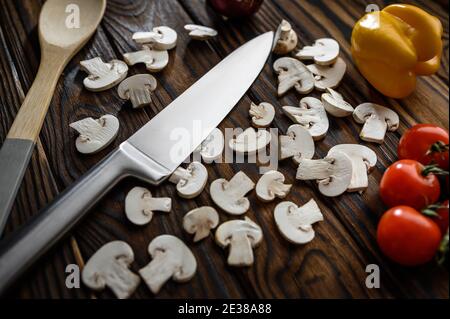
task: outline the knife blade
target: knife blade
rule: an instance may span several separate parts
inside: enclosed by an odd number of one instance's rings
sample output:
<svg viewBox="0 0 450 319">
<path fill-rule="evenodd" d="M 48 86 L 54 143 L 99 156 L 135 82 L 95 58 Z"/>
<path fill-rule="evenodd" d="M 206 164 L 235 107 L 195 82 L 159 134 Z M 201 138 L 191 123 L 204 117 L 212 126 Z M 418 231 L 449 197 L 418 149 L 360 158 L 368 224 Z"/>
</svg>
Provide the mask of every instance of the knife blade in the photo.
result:
<svg viewBox="0 0 450 319">
<path fill-rule="evenodd" d="M 0 242 L 0 295 L 4 292 L 13 282 L 53 245 L 65 235 L 88 211 L 100 198 L 120 180 L 127 176 L 134 176 L 156 186 L 160 184 L 183 162 L 225 117 L 242 97 L 260 73 L 272 49 L 273 32 L 267 32 L 241 46 L 224 59 L 133 135 L 117 149 L 56 198 L 51 204 L 17 232 Z M 189 145 L 173 152 L 180 143 L 173 135 L 173 132 L 186 132 L 191 136 Z M 199 122 L 202 127 L 201 133 L 196 134 L 192 131 Z"/>
</svg>

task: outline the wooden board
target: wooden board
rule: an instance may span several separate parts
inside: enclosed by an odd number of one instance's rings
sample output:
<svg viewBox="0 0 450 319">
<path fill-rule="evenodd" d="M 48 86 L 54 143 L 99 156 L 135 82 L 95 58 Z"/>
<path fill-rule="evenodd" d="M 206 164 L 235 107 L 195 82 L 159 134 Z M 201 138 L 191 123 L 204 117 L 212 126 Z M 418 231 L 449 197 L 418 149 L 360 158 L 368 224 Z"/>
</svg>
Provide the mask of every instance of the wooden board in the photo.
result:
<svg viewBox="0 0 450 319">
<path fill-rule="evenodd" d="M 416 93 L 403 100 L 388 99 L 371 88 L 355 68 L 349 52 L 352 26 L 363 13 L 368 2 L 362 0 L 318 1 L 266 0 L 260 11 L 253 18 L 243 21 L 225 21 L 205 7 L 204 1 L 178 0 L 109 0 L 106 14 L 96 35 L 68 66 L 60 79 L 36 149 L 7 226 L 7 233 L 11 233 L 34 215 L 64 189 L 161 110 L 231 51 L 264 31 L 275 30 L 282 18 L 290 21 L 299 35 L 299 46 L 310 44 L 319 37 L 334 37 L 341 45 L 343 59 L 348 63 L 348 72 L 339 90 L 354 105 L 368 101 L 388 105 L 400 114 L 401 122 L 398 132 L 388 134 L 384 145 L 366 144 L 378 154 L 379 161 L 369 180 L 370 187 L 363 195 L 349 194 L 333 199 L 321 196 L 314 184 L 295 181 L 295 166 L 289 161 L 282 163 L 279 168 L 295 186 L 287 199 L 302 205 L 313 197 L 323 210 L 325 221 L 316 225 L 316 239 L 306 246 L 292 246 L 281 237 L 274 224 L 272 211 L 278 201 L 263 205 L 252 192 L 250 196 L 251 208 L 247 215 L 261 225 L 266 239 L 255 252 L 255 265 L 247 269 L 233 269 L 226 265 L 226 252 L 217 246 L 211 238 L 197 244 L 190 244 L 199 264 L 197 275 L 187 284 L 167 283 L 157 298 L 382 298 L 448 298 L 448 271 L 433 264 L 411 269 L 398 266 L 388 261 L 379 251 L 375 237 L 377 223 L 385 208 L 378 198 L 378 183 L 386 167 L 396 160 L 396 147 L 402 133 L 413 124 L 425 122 L 435 123 L 448 129 L 448 1 L 405 1 L 419 5 L 440 18 L 445 28 L 445 51 L 442 68 L 437 75 L 420 79 Z M 182 231 L 181 222 L 184 214 L 195 207 L 213 205 L 207 189 L 195 200 L 183 200 L 178 197 L 172 184 L 149 188 L 155 196 L 173 197 L 173 211 L 169 214 L 155 214 L 153 221 L 145 227 L 137 227 L 128 222 L 123 212 L 125 195 L 133 186 L 147 186 L 134 179 L 127 179 L 112 190 L 75 229 L 72 234 L 53 249 L 8 293 L 9 297 L 36 298 L 113 298 L 109 291 L 94 294 L 87 289 L 68 289 L 65 285 L 65 266 L 72 263 L 81 264 L 104 244 L 112 240 L 124 240 L 133 247 L 137 259 L 131 268 L 136 271 L 148 263 L 147 244 L 157 235 L 170 233 L 190 243 L 190 236 Z M 156 76 L 159 84 L 152 106 L 135 111 L 120 99 L 114 89 L 99 94 L 88 92 L 81 86 L 85 74 L 79 70 L 79 61 L 97 56 L 105 60 L 120 58 L 122 54 L 138 48 L 130 39 L 133 32 L 159 25 L 167 25 L 178 31 L 179 41 L 176 49 L 170 52 L 170 65 Z M 3 9 L 0 13 L 0 139 L 4 139 L 16 113 L 36 74 L 39 61 L 39 47 L 36 27 L 42 1 L 30 0 L 2 1 Z M 271 67 L 276 57 L 271 57 L 259 78 L 220 127 L 249 127 L 248 103 L 267 101 L 276 106 L 276 118 L 273 126 L 284 132 L 291 123 L 281 112 L 281 105 L 298 105 L 299 96 L 292 92 L 280 99 L 276 97 L 276 77 Z M 86 156 L 78 154 L 73 143 L 77 134 L 68 127 L 69 123 L 87 116 L 98 117 L 106 113 L 119 116 L 121 124 L 119 136 L 110 147 L 96 155 Z M 316 157 L 323 157 L 331 146 L 342 143 L 362 143 L 357 136 L 361 127 L 350 118 L 332 119 L 329 133 L 323 141 L 316 143 Z M 254 164 L 219 164 L 208 166 L 209 182 L 222 177 L 229 179 L 238 171 L 243 170 L 255 181 L 259 178 L 258 169 Z M 220 36 L 208 42 L 191 41 L 182 28 L 186 23 L 197 23 L 215 27 Z M 368 289 L 365 285 L 367 264 L 378 264 L 381 270 L 381 289 Z M 142 283 L 133 298 L 153 298 L 151 293 Z M 145 73 L 143 65 L 130 68 L 131 74 Z M 382 7 L 392 2 L 370 0 Z M 220 213 L 222 222 L 231 218 L 225 214 Z"/>
</svg>

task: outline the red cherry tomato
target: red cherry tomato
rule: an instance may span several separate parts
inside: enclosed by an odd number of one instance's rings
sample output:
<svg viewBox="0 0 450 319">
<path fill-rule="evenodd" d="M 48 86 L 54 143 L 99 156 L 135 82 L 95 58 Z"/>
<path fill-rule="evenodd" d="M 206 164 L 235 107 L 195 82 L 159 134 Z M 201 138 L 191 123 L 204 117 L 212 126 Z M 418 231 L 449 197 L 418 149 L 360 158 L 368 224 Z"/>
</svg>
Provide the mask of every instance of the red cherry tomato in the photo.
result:
<svg viewBox="0 0 450 319">
<path fill-rule="evenodd" d="M 447 170 L 449 169 L 449 151 L 448 147 L 449 143 L 449 135 L 447 131 L 435 125 L 427 124 L 420 124 L 412 127 L 404 134 L 400 140 L 398 148 L 398 155 L 399 159 L 412 159 L 418 161 L 424 165 L 436 164 L 441 168 Z"/>
<path fill-rule="evenodd" d="M 449 200 L 446 200 L 446 201 L 439 205 L 438 204 L 438 208 L 435 209 L 435 214 L 438 215 L 432 217 L 433 221 L 437 224 L 441 231 L 441 235 L 443 236 L 447 233 L 449 226 Z M 430 209 L 434 210 L 433 208 Z"/>
<path fill-rule="evenodd" d="M 209 0 L 208 2 L 212 7 L 216 11 L 220 14 L 232 18 L 236 18 L 245 17 L 254 14 L 260 7 L 263 1 L 264 0 Z"/>
<path fill-rule="evenodd" d="M 385 172 L 380 183 L 380 194 L 381 198 L 386 205 L 390 207 L 401 205 L 406 205 L 414 208 L 420 210 L 438 201 L 440 194 L 440 186 L 438 178 L 434 174 L 422 175 L 426 172 L 424 166 L 418 162 L 413 160 L 401 160 L 391 165 Z"/>
<path fill-rule="evenodd" d="M 382 217 L 379 223 L 377 231 L 377 238 L 378 244 L 382 252 L 393 261 L 405 266 L 415 266 L 427 263 L 432 259 L 440 246 L 441 238 L 441 233 L 438 226 L 429 218 L 426 217 L 413 208 L 406 206 L 398 206 L 388 210 Z"/>
</svg>

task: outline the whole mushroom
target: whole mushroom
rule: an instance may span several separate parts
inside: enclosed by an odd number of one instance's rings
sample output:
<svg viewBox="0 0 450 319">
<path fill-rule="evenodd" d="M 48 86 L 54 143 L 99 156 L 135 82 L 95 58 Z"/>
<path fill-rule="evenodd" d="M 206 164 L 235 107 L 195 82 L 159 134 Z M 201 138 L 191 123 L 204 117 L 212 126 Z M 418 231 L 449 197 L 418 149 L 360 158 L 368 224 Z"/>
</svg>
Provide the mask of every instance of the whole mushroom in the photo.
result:
<svg viewBox="0 0 450 319">
<path fill-rule="evenodd" d="M 219 216 L 217 212 L 214 208 L 208 206 L 204 206 L 192 210 L 186 214 L 183 218 L 183 226 L 184 230 L 190 234 L 194 234 L 193 242 L 197 242 L 208 237 L 212 229 L 216 228 L 219 223 Z"/>
<path fill-rule="evenodd" d="M 288 53 L 294 50 L 298 42 L 298 38 L 296 33 L 289 22 L 283 19 L 280 24 L 275 34 L 274 45 L 273 52 L 276 54 L 283 55 Z"/>
<path fill-rule="evenodd" d="M 118 90 L 118 94 L 120 98 L 126 100 L 130 100 L 134 108 L 139 108 L 148 105 L 152 102 L 152 92 L 156 89 L 157 85 L 156 79 L 152 75 L 148 74 L 139 74 L 130 77 L 126 79 L 119 85 Z"/>
<path fill-rule="evenodd" d="M 179 195 L 181 197 L 189 199 L 193 198 L 199 195 L 203 190 L 206 185 L 208 177 L 208 173 L 204 165 L 198 162 L 193 162 L 185 169 L 179 166 L 169 178 L 169 181 L 176 184 L 176 188 Z"/>
</svg>

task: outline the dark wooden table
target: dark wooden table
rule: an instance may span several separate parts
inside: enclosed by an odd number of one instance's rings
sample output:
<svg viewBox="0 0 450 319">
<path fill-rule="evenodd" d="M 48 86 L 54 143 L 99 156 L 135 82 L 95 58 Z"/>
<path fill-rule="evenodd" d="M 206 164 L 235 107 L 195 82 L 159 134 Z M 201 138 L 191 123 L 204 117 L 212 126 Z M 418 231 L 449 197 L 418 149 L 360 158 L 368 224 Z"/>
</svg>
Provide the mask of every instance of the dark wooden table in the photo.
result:
<svg viewBox="0 0 450 319">
<path fill-rule="evenodd" d="M 148 263 L 147 245 L 155 236 L 166 233 L 178 236 L 190 245 L 198 261 L 198 273 L 188 284 L 167 283 L 157 298 L 202 298 L 206 297 L 235 298 L 449 298 L 448 271 L 432 263 L 419 268 L 404 268 L 389 262 L 379 251 L 375 237 L 377 222 L 385 209 L 378 196 L 378 184 L 383 172 L 396 158 L 396 148 L 401 134 L 415 123 L 429 122 L 438 124 L 448 129 L 448 1 L 406 1 L 419 5 L 440 18 L 445 28 L 445 51 L 442 67 L 437 75 L 420 79 L 415 94 L 403 100 L 388 99 L 370 87 L 355 68 L 351 58 L 349 41 L 353 24 L 364 12 L 367 4 L 375 3 L 383 7 L 392 1 L 369 0 L 319 1 L 266 0 L 260 11 L 252 18 L 241 22 L 225 21 L 205 8 L 204 1 L 190 0 L 109 0 L 105 17 L 95 36 L 67 67 L 59 82 L 35 152 L 16 201 L 12 215 L 7 226 L 7 233 L 11 233 L 34 215 L 57 195 L 161 110 L 219 61 L 241 44 L 266 31 L 275 29 L 283 17 L 290 21 L 299 35 L 300 45 L 306 45 L 321 37 L 333 37 L 341 44 L 342 56 L 348 64 L 348 71 L 339 90 L 354 105 L 370 101 L 390 106 L 400 115 L 401 123 L 398 132 L 388 133 L 384 145 L 368 145 L 377 152 L 379 161 L 369 180 L 370 188 L 363 194 L 346 194 L 335 199 L 323 197 L 312 183 L 295 181 L 295 166 L 289 161 L 282 163 L 280 169 L 295 186 L 287 199 L 302 204 L 313 197 L 323 210 L 325 221 L 315 226 L 316 239 L 303 247 L 288 244 L 280 235 L 274 224 L 272 212 L 277 202 L 262 205 L 253 192 L 250 196 L 251 208 L 247 215 L 261 225 L 266 239 L 255 252 L 256 258 L 254 266 L 247 269 L 236 269 L 226 266 L 226 253 L 210 238 L 198 244 L 190 244 L 190 237 L 180 228 L 183 215 L 195 207 L 212 204 L 208 188 L 195 200 L 183 200 L 178 197 L 173 185 L 166 183 L 150 190 L 157 196 L 173 197 L 173 211 L 169 214 L 156 214 L 152 222 L 144 227 L 133 226 L 124 216 L 124 197 L 133 186 L 147 186 L 133 178 L 123 181 L 106 196 L 75 229 L 72 234 L 53 249 L 8 293 L 7 297 L 34 298 L 109 298 L 114 296 L 107 290 L 94 295 L 87 288 L 69 289 L 65 286 L 65 267 L 69 264 L 82 264 L 102 245 L 113 240 L 124 240 L 134 248 L 136 259 L 132 267 L 135 271 Z M 79 61 L 99 56 L 107 61 L 137 48 L 131 39 L 132 32 L 166 24 L 178 31 L 179 39 L 176 49 L 170 52 L 170 65 L 156 76 L 159 84 L 153 104 L 145 109 L 135 110 L 119 99 L 115 89 L 96 94 L 86 91 L 81 84 L 85 74 L 79 70 Z M 0 14 L 0 140 L 4 139 L 18 109 L 35 76 L 39 61 L 39 47 L 36 27 L 43 0 L 2 0 Z M 275 57 L 271 57 L 262 73 L 243 99 L 223 122 L 221 127 L 249 127 L 248 108 L 250 101 L 267 101 L 276 106 L 277 112 L 274 126 L 284 132 L 291 123 L 281 112 L 281 105 L 298 105 L 299 96 L 292 92 L 280 100 L 276 95 L 276 77 L 271 66 Z M 98 117 L 106 113 L 114 114 L 120 119 L 121 129 L 115 143 L 99 154 L 90 156 L 79 155 L 74 146 L 76 134 L 67 124 L 88 116 Z M 341 119 L 332 118 L 330 130 L 324 141 L 316 143 L 316 157 L 323 157 L 331 146 L 342 143 L 361 143 L 358 136 L 361 127 L 349 117 Z M 219 164 L 208 166 L 209 182 L 222 177 L 229 179 L 241 169 L 255 181 L 259 178 L 257 166 L 250 164 Z M 197 23 L 215 27 L 219 32 L 217 39 L 206 42 L 191 41 L 182 28 L 186 23 Z M 381 271 L 381 289 L 367 289 L 365 285 L 367 264 L 378 264 Z M 132 297 L 139 298 L 154 297 L 142 283 Z M 130 67 L 130 73 L 145 73 L 144 66 Z M 222 222 L 230 218 L 221 213 Z"/>
</svg>

